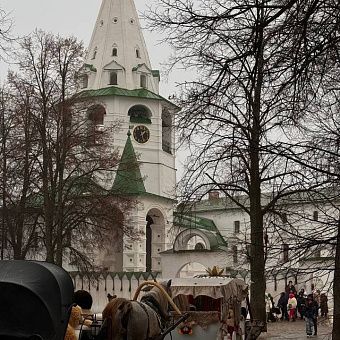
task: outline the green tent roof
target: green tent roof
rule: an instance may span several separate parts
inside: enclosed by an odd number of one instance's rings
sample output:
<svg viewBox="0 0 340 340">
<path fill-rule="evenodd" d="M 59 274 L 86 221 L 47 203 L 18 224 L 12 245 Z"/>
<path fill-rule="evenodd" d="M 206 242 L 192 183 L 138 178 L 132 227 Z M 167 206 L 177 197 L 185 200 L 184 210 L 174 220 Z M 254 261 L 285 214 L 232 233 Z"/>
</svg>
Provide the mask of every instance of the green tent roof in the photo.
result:
<svg viewBox="0 0 340 340">
<path fill-rule="evenodd" d="M 143 179 L 140 170 L 136 155 L 132 144 L 129 131 L 127 140 L 122 154 L 121 159 L 113 185 L 111 189 L 113 193 L 122 194 L 135 195 L 142 194 L 146 192 Z"/>
<path fill-rule="evenodd" d="M 155 93 L 143 88 L 131 90 L 121 88 L 114 86 L 93 90 L 84 90 L 77 95 L 81 98 L 97 97 L 104 96 L 120 96 L 133 97 L 158 100 L 166 102 L 172 106 L 178 108 L 177 106 L 168 100 L 161 96 Z"/>
</svg>

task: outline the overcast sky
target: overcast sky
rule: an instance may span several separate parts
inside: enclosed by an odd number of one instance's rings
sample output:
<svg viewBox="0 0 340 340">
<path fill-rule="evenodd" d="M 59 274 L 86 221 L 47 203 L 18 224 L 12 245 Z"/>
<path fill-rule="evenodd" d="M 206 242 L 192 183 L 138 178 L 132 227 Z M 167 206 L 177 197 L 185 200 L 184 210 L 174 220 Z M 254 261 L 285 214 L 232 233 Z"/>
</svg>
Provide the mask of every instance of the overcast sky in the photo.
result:
<svg viewBox="0 0 340 340">
<path fill-rule="evenodd" d="M 13 34 L 17 36 L 22 36 L 28 34 L 37 28 L 50 32 L 64 36 L 74 35 L 79 39 L 83 41 L 85 46 L 88 46 L 101 3 L 101 0 L 0 0 L 0 7 L 7 12 L 13 21 Z M 169 58 L 171 51 L 168 46 L 158 45 L 161 37 L 144 30 L 144 36 L 153 68 L 161 70 L 161 75 L 160 94 L 167 98 L 170 95 L 176 92 L 176 82 L 183 82 L 185 78 L 191 76 L 182 70 L 172 72 L 168 78 L 165 77 L 165 67 L 161 65 Z M 146 10 L 147 6 L 158 0 L 135 0 L 136 7 L 140 14 Z M 183 165 L 187 153 L 182 150 L 177 156 L 177 167 L 179 170 L 178 177 L 181 177 Z M 0 60 L 0 79 L 3 80 L 9 67 Z"/>
<path fill-rule="evenodd" d="M 101 0 L 0 0 L 0 7 L 6 11 L 13 20 L 14 24 L 13 31 L 15 35 L 22 36 L 28 34 L 37 28 L 54 33 L 58 33 L 64 36 L 73 35 L 84 42 L 84 46 L 88 46 L 101 3 Z M 160 69 L 162 77 L 161 92 L 165 97 L 175 92 L 175 81 L 182 77 L 182 72 L 176 72 L 170 75 L 169 80 L 165 76 L 165 67 L 161 65 L 169 58 L 171 51 L 167 46 L 159 45 L 161 37 L 144 30 L 144 36 L 147 44 L 152 65 L 154 69 Z M 151 5 L 154 0 L 134 0 L 139 14 L 146 10 L 146 4 Z M 1 79 L 3 79 L 7 65 L 0 65 L 0 73 Z"/>
</svg>

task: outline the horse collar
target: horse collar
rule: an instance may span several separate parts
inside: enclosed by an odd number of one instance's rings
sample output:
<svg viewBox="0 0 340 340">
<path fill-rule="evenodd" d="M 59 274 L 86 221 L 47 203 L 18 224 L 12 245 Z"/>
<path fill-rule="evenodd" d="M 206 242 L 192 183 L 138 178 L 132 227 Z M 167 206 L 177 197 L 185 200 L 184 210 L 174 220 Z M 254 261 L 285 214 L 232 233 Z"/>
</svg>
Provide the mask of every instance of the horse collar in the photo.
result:
<svg viewBox="0 0 340 340">
<path fill-rule="evenodd" d="M 160 305 L 156 299 L 154 297 L 150 296 L 144 296 L 143 298 L 142 296 L 141 302 L 147 305 L 153 310 L 154 310 L 159 317 L 160 317 L 162 321 L 166 321 L 168 317 L 163 311 Z"/>
</svg>

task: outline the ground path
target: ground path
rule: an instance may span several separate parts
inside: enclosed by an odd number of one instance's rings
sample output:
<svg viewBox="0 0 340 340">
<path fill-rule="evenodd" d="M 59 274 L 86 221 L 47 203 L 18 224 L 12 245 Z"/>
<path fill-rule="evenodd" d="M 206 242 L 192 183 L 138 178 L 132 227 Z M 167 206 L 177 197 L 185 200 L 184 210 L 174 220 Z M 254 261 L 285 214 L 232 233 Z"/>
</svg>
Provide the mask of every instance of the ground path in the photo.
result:
<svg viewBox="0 0 340 340">
<path fill-rule="evenodd" d="M 305 320 L 298 320 L 295 322 L 291 322 L 283 321 L 271 323 L 268 324 L 268 333 L 262 333 L 258 339 L 265 340 L 278 340 L 297 339 L 295 340 L 303 339 L 307 339 L 305 328 Z M 331 327 L 328 321 L 320 318 L 318 321 L 318 335 L 313 337 L 312 339 L 325 340 L 331 340 Z"/>
</svg>

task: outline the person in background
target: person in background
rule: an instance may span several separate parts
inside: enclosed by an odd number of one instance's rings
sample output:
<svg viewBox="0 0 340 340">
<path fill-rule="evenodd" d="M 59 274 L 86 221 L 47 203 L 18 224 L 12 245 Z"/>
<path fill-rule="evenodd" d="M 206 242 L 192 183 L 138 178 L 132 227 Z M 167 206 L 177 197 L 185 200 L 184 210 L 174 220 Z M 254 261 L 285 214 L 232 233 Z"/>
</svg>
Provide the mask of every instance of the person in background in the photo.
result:
<svg viewBox="0 0 340 340">
<path fill-rule="evenodd" d="M 266 306 L 267 318 L 267 322 L 272 321 L 272 322 L 276 321 L 276 320 L 273 314 L 274 303 L 273 302 L 273 298 L 270 293 L 269 293 L 265 295 L 266 299 Z"/>
<path fill-rule="evenodd" d="M 74 302 L 81 308 L 81 312 L 82 320 L 79 327 L 78 326 L 79 332 L 79 340 L 91 340 L 91 324 L 93 323 L 94 319 L 94 314 L 91 309 L 92 307 L 93 300 L 91 295 L 88 291 L 84 290 L 79 290 L 74 293 Z"/>
<path fill-rule="evenodd" d="M 304 319 L 304 315 L 306 306 L 306 300 L 304 294 L 304 289 L 301 289 L 299 293 L 298 292 L 297 301 L 297 311 L 299 312 L 300 318 L 300 319 Z"/>
<path fill-rule="evenodd" d="M 297 291 L 296 292 L 295 286 L 294 286 L 292 281 L 289 281 L 289 282 L 285 289 L 286 294 L 289 296 L 290 293 L 294 293 L 292 294 L 296 295 Z"/>
<path fill-rule="evenodd" d="M 293 293 L 291 293 L 290 292 L 289 297 L 287 304 L 287 308 L 289 312 L 289 320 L 291 321 L 295 321 L 296 315 L 297 301 Z"/>
<path fill-rule="evenodd" d="M 316 302 L 318 305 L 319 307 L 320 305 L 320 297 L 321 293 L 319 289 L 318 289 L 313 293 L 313 297 Z"/>
<path fill-rule="evenodd" d="M 314 328 L 315 330 L 314 335 L 317 335 L 317 318 L 319 314 L 320 300 L 320 290 L 315 288 L 314 287 L 313 293 L 313 297 L 314 303 L 316 307 L 316 318 L 314 320 Z"/>
<path fill-rule="evenodd" d="M 320 298 L 320 305 L 321 317 L 323 317 L 327 318 L 328 314 L 328 299 L 326 293 L 321 293 Z"/>
<path fill-rule="evenodd" d="M 84 290 L 79 290 L 74 293 L 74 301 L 77 305 L 81 307 L 82 311 L 82 316 L 86 319 L 90 319 L 93 317 L 93 313 L 91 309 L 92 307 L 93 301 L 92 297 L 90 293 Z"/>
<path fill-rule="evenodd" d="M 318 307 L 316 303 L 313 298 L 313 297 L 312 293 L 307 296 L 305 314 L 306 327 L 306 331 L 307 337 L 311 337 L 313 334 L 317 336 L 317 313 Z"/>
<path fill-rule="evenodd" d="M 288 320 L 287 305 L 288 300 L 287 299 L 286 294 L 285 292 L 281 292 L 280 297 L 277 304 L 278 308 L 280 308 L 281 312 L 281 320 Z"/>
</svg>

